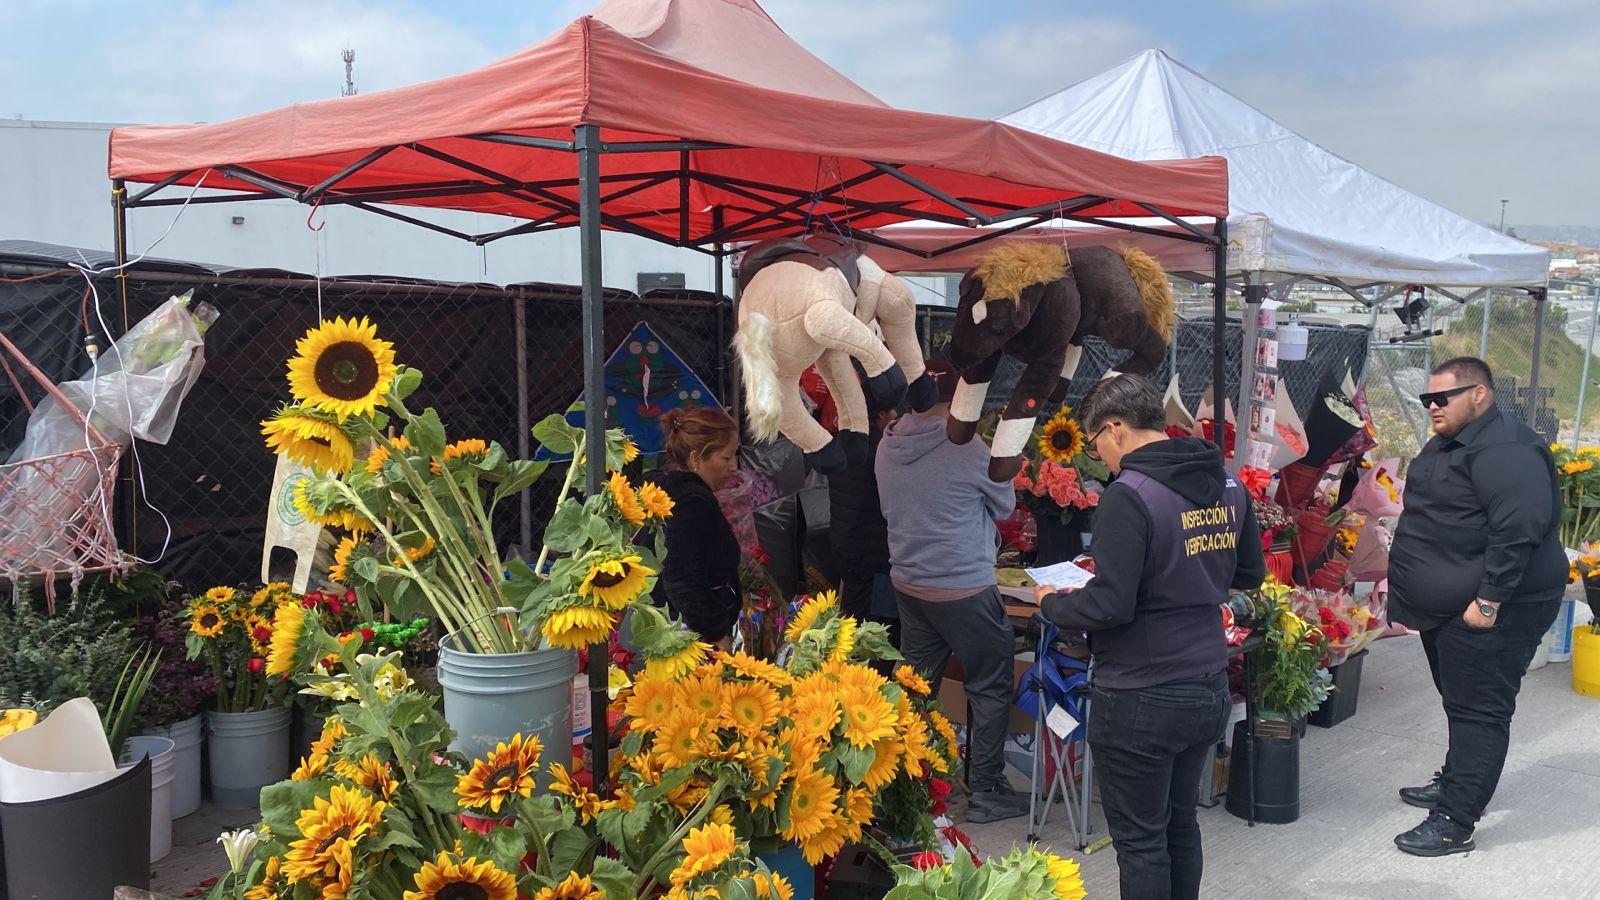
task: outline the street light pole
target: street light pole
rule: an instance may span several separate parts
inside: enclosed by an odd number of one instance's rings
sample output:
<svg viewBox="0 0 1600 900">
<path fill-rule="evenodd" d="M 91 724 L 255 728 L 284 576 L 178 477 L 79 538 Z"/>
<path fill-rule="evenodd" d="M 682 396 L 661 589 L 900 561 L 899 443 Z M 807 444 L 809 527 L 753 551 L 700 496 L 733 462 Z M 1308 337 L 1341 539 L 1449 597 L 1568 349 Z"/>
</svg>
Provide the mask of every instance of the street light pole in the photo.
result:
<svg viewBox="0 0 1600 900">
<path fill-rule="evenodd" d="M 1501 208 L 1499 230 L 1503 235 L 1505 232 L 1505 222 L 1506 208 L 1509 201 L 1508 199 L 1500 199 Z"/>
</svg>

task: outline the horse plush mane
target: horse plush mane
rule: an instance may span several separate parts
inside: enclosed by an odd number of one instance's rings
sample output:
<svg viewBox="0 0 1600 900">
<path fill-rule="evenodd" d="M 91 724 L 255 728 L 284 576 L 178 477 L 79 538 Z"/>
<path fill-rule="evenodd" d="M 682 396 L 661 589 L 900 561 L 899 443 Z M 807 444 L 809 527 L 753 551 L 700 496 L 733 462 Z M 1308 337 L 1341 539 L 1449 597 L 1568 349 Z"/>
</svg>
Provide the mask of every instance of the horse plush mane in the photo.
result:
<svg viewBox="0 0 1600 900">
<path fill-rule="evenodd" d="M 963 282 L 948 356 L 962 374 L 951 407 L 948 436 L 959 445 L 973 439 L 989 385 L 1004 352 L 1026 364 L 998 425 L 991 451 L 990 477 L 1009 481 L 1021 467 L 1023 451 L 1037 417 L 1047 402 L 1059 403 L 1065 396 L 1086 336 L 1096 335 L 1118 349 L 1133 351 L 1117 368 L 1133 374 L 1147 374 L 1161 366 L 1175 325 L 1174 301 L 1164 272 L 1156 259 L 1132 247 L 1085 246 L 1068 251 L 1058 244 L 1027 242 L 1003 242 L 983 256 Z"/>
</svg>

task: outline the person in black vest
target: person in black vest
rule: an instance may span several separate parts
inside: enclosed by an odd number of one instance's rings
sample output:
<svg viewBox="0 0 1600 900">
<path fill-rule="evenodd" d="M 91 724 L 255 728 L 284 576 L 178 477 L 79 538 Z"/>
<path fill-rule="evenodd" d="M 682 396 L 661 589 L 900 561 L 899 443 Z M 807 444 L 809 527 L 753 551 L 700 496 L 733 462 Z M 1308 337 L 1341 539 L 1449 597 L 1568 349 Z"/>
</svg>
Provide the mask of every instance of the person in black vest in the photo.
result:
<svg viewBox="0 0 1600 900">
<path fill-rule="evenodd" d="M 667 552 L 655 592 L 688 628 L 722 649 L 730 649 L 732 632 L 742 610 L 743 600 L 738 576 L 741 549 L 715 495 L 737 468 L 738 424 L 725 412 L 704 407 L 691 410 L 673 409 L 662 416 L 661 425 L 666 437 L 661 470 L 649 476 L 669 494 L 674 504 L 673 514 L 663 526 Z"/>
<path fill-rule="evenodd" d="M 1219 448 L 1199 438 L 1167 438 L 1161 392 L 1149 381 L 1136 375 L 1118 375 L 1095 384 L 1080 406 L 1089 455 L 1103 460 L 1117 477 L 1102 496 L 1094 518 L 1092 548 L 1096 574 L 1083 589 L 1065 593 L 1043 585 L 1036 592 L 1044 614 L 1061 628 L 1089 631 L 1093 690 L 1087 731 L 1109 830 L 1117 852 L 1122 898 L 1198 898 L 1204 865 L 1196 810 L 1206 751 L 1220 740 L 1231 704 L 1225 671 L 1228 653 L 1220 609 L 1231 589 L 1258 589 L 1266 572 L 1257 523 L 1247 489 L 1225 470 Z"/>
<path fill-rule="evenodd" d="M 1491 369 L 1479 358 L 1461 357 L 1437 365 L 1421 398 L 1435 433 L 1408 468 L 1403 509 L 1392 545 L 1389 571 L 1391 620 L 1418 629 L 1435 685 L 1441 696 L 1448 723 L 1448 749 L 1444 764 L 1429 785 L 1400 789 L 1402 801 L 1431 811 L 1423 824 L 1394 838 L 1399 849 L 1412 855 L 1434 857 L 1472 850 L 1474 828 L 1494 793 L 1506 758 L 1510 727 L 1521 680 L 1541 638 L 1555 620 L 1569 567 L 1557 533 L 1562 511 L 1552 452 L 1535 432 L 1496 409 Z"/>
<path fill-rule="evenodd" d="M 891 582 L 887 524 L 882 512 L 874 464 L 879 441 L 892 413 L 879 412 L 868 399 L 870 422 L 867 451 L 861 464 L 847 464 L 844 469 L 827 477 L 830 509 L 830 548 L 840 573 L 840 603 L 844 613 L 861 621 L 879 621 L 890 628 L 892 642 L 898 644 L 898 617 L 889 613 L 895 604 Z"/>
</svg>

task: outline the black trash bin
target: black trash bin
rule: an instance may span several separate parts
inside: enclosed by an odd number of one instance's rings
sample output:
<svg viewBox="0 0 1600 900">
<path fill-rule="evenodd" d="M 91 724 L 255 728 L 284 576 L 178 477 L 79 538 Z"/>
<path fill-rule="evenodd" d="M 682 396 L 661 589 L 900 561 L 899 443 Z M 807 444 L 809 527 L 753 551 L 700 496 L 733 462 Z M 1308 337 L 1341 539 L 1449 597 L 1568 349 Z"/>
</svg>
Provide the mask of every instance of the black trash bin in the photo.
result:
<svg viewBox="0 0 1600 900">
<path fill-rule="evenodd" d="M 119 885 L 149 890 L 150 875 L 151 762 L 147 756 L 112 779 L 85 790 L 55 798 L 21 803 L 0 803 L 0 827 L 5 833 L 6 880 L 10 900 L 63 900 L 67 898 L 110 898 Z"/>
<path fill-rule="evenodd" d="M 1300 812 L 1299 795 L 1299 733 L 1291 726 L 1282 733 L 1263 734 L 1259 728 L 1252 744 L 1246 735 L 1245 723 L 1241 721 L 1234 726 L 1226 805 L 1227 810 L 1237 817 L 1270 824 L 1287 824 L 1297 820 Z M 1253 781 L 1254 815 L 1252 815 L 1250 786 Z"/>
</svg>

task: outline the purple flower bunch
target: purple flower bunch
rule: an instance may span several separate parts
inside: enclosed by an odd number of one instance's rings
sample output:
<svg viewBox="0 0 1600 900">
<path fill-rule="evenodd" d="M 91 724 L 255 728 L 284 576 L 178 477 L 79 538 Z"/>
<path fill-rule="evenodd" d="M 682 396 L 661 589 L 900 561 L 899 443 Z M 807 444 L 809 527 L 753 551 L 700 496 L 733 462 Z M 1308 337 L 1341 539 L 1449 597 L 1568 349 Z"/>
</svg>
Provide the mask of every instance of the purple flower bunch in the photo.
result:
<svg viewBox="0 0 1600 900">
<path fill-rule="evenodd" d="M 217 679 L 205 660 L 187 660 L 185 640 L 189 627 L 185 602 L 179 597 L 158 604 L 146 605 L 134 622 L 134 632 L 138 640 L 162 651 L 162 657 L 153 681 L 142 702 L 136 723 L 139 728 L 166 727 L 185 720 L 199 713 L 217 690 Z"/>
</svg>

